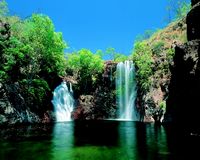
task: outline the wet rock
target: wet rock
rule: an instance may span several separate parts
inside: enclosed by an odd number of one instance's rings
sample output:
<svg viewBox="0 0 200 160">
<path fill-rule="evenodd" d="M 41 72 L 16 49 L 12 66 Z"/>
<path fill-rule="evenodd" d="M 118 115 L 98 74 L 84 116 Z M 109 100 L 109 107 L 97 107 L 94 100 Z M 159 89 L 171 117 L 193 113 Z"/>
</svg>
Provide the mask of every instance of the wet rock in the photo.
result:
<svg viewBox="0 0 200 160">
<path fill-rule="evenodd" d="M 56 121 L 56 117 L 54 112 L 50 110 L 47 110 L 44 114 L 42 119 L 42 123 L 48 123 L 55 122 Z"/>
<path fill-rule="evenodd" d="M 29 107 L 26 106 L 23 98 L 18 91 L 18 84 L 16 83 L 17 84 L 5 85 L 0 84 L 0 124 L 4 124 L 4 123 L 8 124 L 25 123 L 40 123 L 41 121 L 41 120 L 37 114 L 30 111 Z"/>
<path fill-rule="evenodd" d="M 157 123 L 161 123 L 164 115 L 164 110 L 161 108 L 156 108 L 155 110 L 154 108 L 153 115 L 154 116 L 152 116 L 155 122 Z"/>
<path fill-rule="evenodd" d="M 75 119 L 84 119 L 88 120 L 90 119 L 94 119 L 94 97 L 91 95 L 81 95 L 78 100 L 78 105 L 74 112 L 72 114 L 72 118 Z"/>
</svg>

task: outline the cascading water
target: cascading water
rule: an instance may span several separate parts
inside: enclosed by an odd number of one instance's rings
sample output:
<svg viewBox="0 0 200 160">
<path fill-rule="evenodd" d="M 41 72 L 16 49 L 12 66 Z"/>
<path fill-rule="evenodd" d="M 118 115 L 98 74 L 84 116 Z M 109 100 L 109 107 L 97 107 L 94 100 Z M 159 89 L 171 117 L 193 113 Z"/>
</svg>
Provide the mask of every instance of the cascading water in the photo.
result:
<svg viewBox="0 0 200 160">
<path fill-rule="evenodd" d="M 131 120 L 138 121 L 137 114 L 135 107 L 136 91 L 135 73 L 135 69 L 134 65 L 132 61 L 126 61 L 124 62 L 125 63 L 121 62 L 117 64 L 116 79 L 116 83 L 117 101 L 117 105 L 119 110 L 118 114 L 119 113 L 118 119 L 123 120 Z"/>
<path fill-rule="evenodd" d="M 52 102 L 54 106 L 55 111 L 56 119 L 57 122 L 70 121 L 71 119 L 71 112 L 73 111 L 74 105 L 74 99 L 72 95 L 73 93 L 72 86 L 70 83 L 70 90 L 69 90 L 67 85 L 66 82 L 62 82 L 60 86 L 59 84 L 58 88 L 57 86 L 53 93 L 53 98 Z"/>
</svg>

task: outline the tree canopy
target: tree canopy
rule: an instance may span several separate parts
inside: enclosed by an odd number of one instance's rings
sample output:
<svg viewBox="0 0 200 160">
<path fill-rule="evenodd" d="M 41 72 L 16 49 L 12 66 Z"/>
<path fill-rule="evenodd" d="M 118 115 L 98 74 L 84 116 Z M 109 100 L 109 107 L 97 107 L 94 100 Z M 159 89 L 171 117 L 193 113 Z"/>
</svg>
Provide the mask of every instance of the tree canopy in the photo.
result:
<svg viewBox="0 0 200 160">
<path fill-rule="evenodd" d="M 67 54 L 67 66 L 68 70 L 72 71 L 74 76 L 76 77 L 82 86 L 80 86 L 81 89 L 86 90 L 87 87 L 92 87 L 92 83 L 95 82 L 96 78 L 97 78 L 98 74 L 102 73 L 104 66 L 104 62 L 99 54 L 95 54 L 90 51 L 91 50 L 86 49 L 82 49 L 76 52 L 70 53 Z"/>
<path fill-rule="evenodd" d="M 7 17 L 6 20 L 1 21 L 0 26 L 0 64 L 0 83 L 13 83 L 17 82 L 20 86 L 23 91 L 21 94 L 28 98 L 27 103 L 31 103 L 30 97 L 38 104 L 45 101 L 44 100 L 50 90 L 50 86 L 52 78 L 52 76 L 56 77 L 57 76 L 65 74 L 66 66 L 66 60 L 64 56 L 64 50 L 67 46 L 62 37 L 61 33 L 55 31 L 53 23 L 48 16 L 43 15 L 39 14 L 33 14 L 32 16 L 24 20 L 20 20 L 20 18 L 15 16 L 11 17 Z"/>
</svg>

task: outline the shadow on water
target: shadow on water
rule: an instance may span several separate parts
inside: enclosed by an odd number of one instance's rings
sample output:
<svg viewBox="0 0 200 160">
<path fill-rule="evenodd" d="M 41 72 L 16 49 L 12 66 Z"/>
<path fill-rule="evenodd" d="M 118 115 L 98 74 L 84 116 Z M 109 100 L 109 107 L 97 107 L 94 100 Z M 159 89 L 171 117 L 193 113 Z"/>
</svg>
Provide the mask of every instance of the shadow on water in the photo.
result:
<svg viewBox="0 0 200 160">
<path fill-rule="evenodd" d="M 166 139 L 169 152 L 171 153 L 171 159 L 181 159 L 185 160 L 194 159 L 200 159 L 200 155 L 199 151 L 200 145 L 200 136 L 199 134 L 191 133 L 184 133 L 183 135 L 183 129 L 176 125 L 167 125 L 169 126 L 165 126 Z"/>
<path fill-rule="evenodd" d="M 25 125 L 26 126 L 19 125 L 21 126 L 10 126 L 5 128 L 0 128 L 0 159 L 3 160 L 16 160 L 27 159 L 31 160 L 34 159 L 38 159 L 38 157 L 46 157 L 46 159 L 51 159 L 52 145 L 51 141 L 52 137 L 51 132 L 52 134 L 52 126 L 40 125 L 29 126 Z"/>
<path fill-rule="evenodd" d="M 112 121 L 75 121 L 74 124 L 74 135 L 75 139 L 74 144 L 76 146 L 118 146 L 118 127 L 119 123 L 117 122 L 113 123 Z"/>
<path fill-rule="evenodd" d="M 148 155 L 147 151 L 147 147 L 146 134 L 146 124 L 142 123 L 137 123 L 135 124 L 137 129 L 136 130 L 136 142 L 137 140 L 136 144 L 137 152 L 136 152 L 141 159 L 147 159 L 147 155 Z"/>
<path fill-rule="evenodd" d="M 33 160 L 41 159 L 50 160 L 159 160 L 188 159 L 200 159 L 198 153 L 199 152 L 200 138 L 198 135 L 184 135 L 177 127 L 135 122 L 107 121 L 74 121 L 76 122 L 57 123 L 53 125 L 45 125 L 17 126 L 0 128 L 0 160 L 7 160 L 11 159 L 20 160 L 26 159 Z"/>
</svg>

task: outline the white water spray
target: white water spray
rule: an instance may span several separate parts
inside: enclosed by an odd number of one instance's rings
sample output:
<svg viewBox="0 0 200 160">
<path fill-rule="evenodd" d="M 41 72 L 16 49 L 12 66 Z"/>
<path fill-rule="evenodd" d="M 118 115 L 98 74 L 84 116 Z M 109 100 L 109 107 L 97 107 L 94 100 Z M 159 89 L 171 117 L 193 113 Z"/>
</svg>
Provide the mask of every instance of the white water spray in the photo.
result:
<svg viewBox="0 0 200 160">
<path fill-rule="evenodd" d="M 72 95 L 73 93 L 72 86 L 70 83 L 70 89 L 69 91 L 67 84 L 66 86 L 66 82 L 62 82 L 60 86 L 59 84 L 58 88 L 57 86 L 53 93 L 53 97 L 52 104 L 53 102 L 56 117 L 56 121 L 58 122 L 69 121 L 71 120 L 71 112 L 73 111 L 74 105 L 74 99 Z"/>
<path fill-rule="evenodd" d="M 117 64 L 116 79 L 116 83 L 117 101 L 117 105 L 119 110 L 119 114 L 118 119 L 123 120 L 132 120 L 136 121 L 138 120 L 137 116 L 137 112 L 135 107 L 136 91 L 135 72 L 135 68 L 133 62 L 131 61 L 126 61 L 124 62 L 125 63 L 121 62 Z"/>
</svg>

